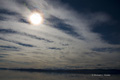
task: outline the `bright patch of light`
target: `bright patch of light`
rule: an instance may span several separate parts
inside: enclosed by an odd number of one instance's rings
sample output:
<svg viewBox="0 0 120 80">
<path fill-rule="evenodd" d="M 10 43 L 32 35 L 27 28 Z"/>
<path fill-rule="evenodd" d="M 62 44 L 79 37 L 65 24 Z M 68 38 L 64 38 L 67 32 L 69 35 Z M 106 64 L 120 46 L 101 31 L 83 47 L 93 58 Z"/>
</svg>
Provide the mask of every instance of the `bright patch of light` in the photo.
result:
<svg viewBox="0 0 120 80">
<path fill-rule="evenodd" d="M 41 14 L 37 12 L 35 12 L 31 14 L 30 17 L 30 23 L 34 25 L 37 25 L 42 24 L 43 20 L 43 18 Z"/>
</svg>

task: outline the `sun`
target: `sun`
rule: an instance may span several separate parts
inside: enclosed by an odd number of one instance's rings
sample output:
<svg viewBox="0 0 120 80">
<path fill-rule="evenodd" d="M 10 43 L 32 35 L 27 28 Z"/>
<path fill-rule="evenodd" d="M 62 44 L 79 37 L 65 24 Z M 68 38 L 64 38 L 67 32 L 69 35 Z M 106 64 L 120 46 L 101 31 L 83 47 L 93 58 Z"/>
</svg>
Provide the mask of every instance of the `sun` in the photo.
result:
<svg viewBox="0 0 120 80">
<path fill-rule="evenodd" d="M 43 23 L 43 18 L 42 14 L 41 14 L 38 12 L 34 12 L 30 15 L 29 19 L 30 23 L 34 25 L 38 25 Z"/>
</svg>

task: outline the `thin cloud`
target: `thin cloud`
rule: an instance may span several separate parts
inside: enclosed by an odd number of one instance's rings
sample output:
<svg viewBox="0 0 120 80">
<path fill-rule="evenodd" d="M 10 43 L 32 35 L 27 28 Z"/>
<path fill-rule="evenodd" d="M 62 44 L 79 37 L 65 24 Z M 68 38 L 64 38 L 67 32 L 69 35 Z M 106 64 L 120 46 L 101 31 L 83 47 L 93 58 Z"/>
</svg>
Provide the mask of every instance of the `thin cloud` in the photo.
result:
<svg viewBox="0 0 120 80">
<path fill-rule="evenodd" d="M 0 17 L 1 21 L 0 22 L 0 45 L 0 49 L 5 49 L 0 52 L 0 56 L 2 54 L 9 54 L 8 58 L 1 59 L 2 62 L 0 64 L 5 67 L 9 66 L 10 67 L 14 67 L 35 68 L 99 68 L 118 68 L 119 56 L 119 51 L 120 50 L 116 51 L 120 46 L 120 45 L 114 45 L 110 44 L 101 38 L 102 35 L 94 32 L 92 30 L 96 24 L 106 23 L 109 19 L 108 15 L 103 13 L 92 13 L 84 15 L 83 14 L 82 12 L 80 13 L 77 12 L 68 5 L 61 3 L 63 2 L 57 1 L 39 0 L 29 0 L 29 2 L 26 0 L 20 0 L 22 1 L 16 0 L 1 0 L 0 3 L 1 10 L 3 10 L 0 15 L 4 15 L 4 18 Z M 38 10 L 44 14 L 44 23 L 38 26 L 30 25 L 27 20 L 28 20 L 29 14 L 31 14 L 33 9 Z M 20 51 L 11 50 L 17 48 Z M 114 65 L 110 66 L 111 63 L 114 63 Z M 29 65 L 23 64 L 25 63 L 29 63 Z M 106 51 L 107 48 L 111 48 L 107 50 Z M 114 56 L 114 59 L 111 57 Z M 6 19 L 7 17 L 7 20 L 3 20 Z M 22 55 L 18 55 L 21 54 L 22 52 Z M 112 51 L 112 53 L 109 52 Z"/>
<path fill-rule="evenodd" d="M 62 50 L 62 48 L 50 47 L 47 49 L 58 50 Z"/>
<path fill-rule="evenodd" d="M 82 39 L 83 39 L 82 35 L 81 37 L 80 34 L 79 34 L 73 30 L 75 29 L 70 25 L 65 23 L 64 24 L 65 20 L 63 20 L 54 16 L 52 16 L 48 19 L 47 20 L 51 23 L 55 23 L 52 25 L 51 26 L 60 30 L 74 37 Z"/>
</svg>

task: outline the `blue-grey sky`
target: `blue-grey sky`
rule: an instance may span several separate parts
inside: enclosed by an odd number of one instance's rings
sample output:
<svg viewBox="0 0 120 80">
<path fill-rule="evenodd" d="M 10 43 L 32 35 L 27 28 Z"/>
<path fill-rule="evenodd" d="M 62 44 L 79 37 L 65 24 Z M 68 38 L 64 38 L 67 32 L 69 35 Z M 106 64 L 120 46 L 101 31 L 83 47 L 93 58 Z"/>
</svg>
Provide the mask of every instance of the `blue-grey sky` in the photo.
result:
<svg viewBox="0 0 120 80">
<path fill-rule="evenodd" d="M 117 0 L 105 0 L 107 1 L 101 0 L 89 0 L 91 1 L 85 0 L 0 0 L 0 67 L 3 68 L 58 68 L 62 68 L 69 69 L 67 68 L 84 69 L 109 68 L 120 69 L 120 58 L 119 60 L 120 54 L 120 23 L 120 15 L 119 4 L 120 2 Z M 29 20 L 30 14 L 35 10 L 40 11 L 43 15 L 44 16 L 44 20 L 42 24 L 38 25 L 34 25 L 30 24 L 28 18 Z"/>
</svg>

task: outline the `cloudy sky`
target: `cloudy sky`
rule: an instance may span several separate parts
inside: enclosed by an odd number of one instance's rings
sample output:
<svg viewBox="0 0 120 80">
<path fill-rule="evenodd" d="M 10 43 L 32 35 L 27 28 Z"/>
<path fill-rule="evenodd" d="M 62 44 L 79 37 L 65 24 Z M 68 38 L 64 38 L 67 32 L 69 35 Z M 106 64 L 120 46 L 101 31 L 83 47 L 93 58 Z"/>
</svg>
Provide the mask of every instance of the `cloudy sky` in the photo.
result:
<svg viewBox="0 0 120 80">
<path fill-rule="evenodd" d="M 71 68 L 80 69 L 85 69 L 108 68 L 120 69 L 120 58 L 119 60 L 120 54 L 120 14 L 119 6 L 120 2 L 117 0 L 109 0 L 103 1 L 105 0 L 0 0 L 0 68 L 52 68 L 57 69 L 55 68 L 73 69 Z M 30 24 L 29 20 L 30 14 L 32 14 L 34 10 L 39 11 L 43 16 L 44 20 L 42 24 L 36 25 Z"/>
</svg>

